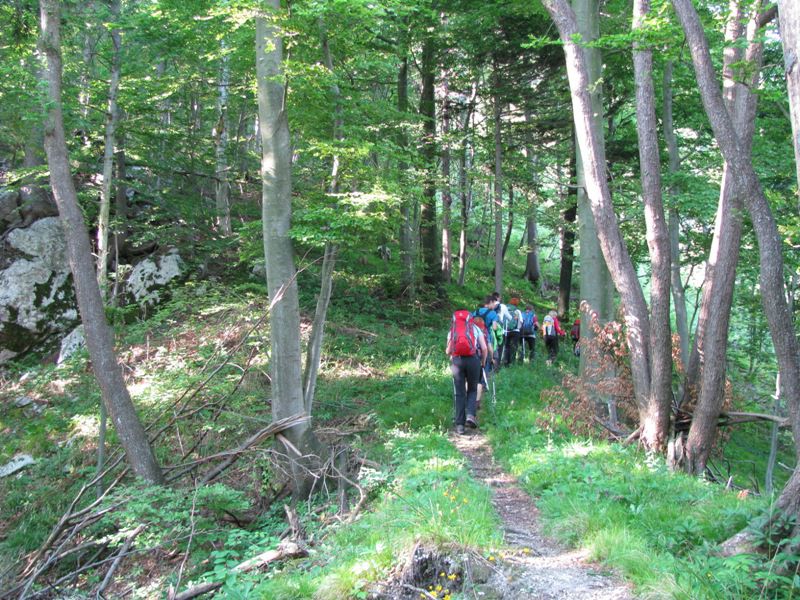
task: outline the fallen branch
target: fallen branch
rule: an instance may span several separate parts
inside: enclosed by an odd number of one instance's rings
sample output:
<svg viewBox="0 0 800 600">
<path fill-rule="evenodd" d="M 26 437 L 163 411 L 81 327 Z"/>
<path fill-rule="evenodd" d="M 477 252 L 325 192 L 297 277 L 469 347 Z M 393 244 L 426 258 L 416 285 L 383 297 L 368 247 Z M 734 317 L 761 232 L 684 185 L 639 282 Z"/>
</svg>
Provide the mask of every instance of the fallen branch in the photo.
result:
<svg viewBox="0 0 800 600">
<path fill-rule="evenodd" d="M 285 430 L 308 421 L 309 417 L 304 414 L 298 414 L 293 416 L 278 420 L 254 434 L 244 442 L 236 449 L 228 453 L 228 458 L 204 476 L 198 485 L 200 486 L 205 485 L 212 481 L 237 460 L 241 454 L 254 445 L 259 443 L 268 437 L 278 434 Z"/>
<path fill-rule="evenodd" d="M 262 553 L 239 564 L 232 569 L 233 572 L 242 573 L 250 571 L 256 568 L 261 568 L 266 566 L 275 561 L 292 558 L 300 558 L 308 555 L 308 551 L 295 542 L 290 540 L 285 540 L 280 542 L 277 548 Z M 216 590 L 223 586 L 223 582 L 206 582 L 192 587 L 176 595 L 172 596 L 172 600 L 189 600 L 196 597 Z"/>
<path fill-rule="evenodd" d="M 130 533 L 110 567 L 97 591 L 97 596 L 103 599 L 105 590 L 110 583 L 116 570 L 124 557 L 128 555 L 130 547 L 137 536 L 145 529 L 146 525 L 140 525 Z"/>
</svg>

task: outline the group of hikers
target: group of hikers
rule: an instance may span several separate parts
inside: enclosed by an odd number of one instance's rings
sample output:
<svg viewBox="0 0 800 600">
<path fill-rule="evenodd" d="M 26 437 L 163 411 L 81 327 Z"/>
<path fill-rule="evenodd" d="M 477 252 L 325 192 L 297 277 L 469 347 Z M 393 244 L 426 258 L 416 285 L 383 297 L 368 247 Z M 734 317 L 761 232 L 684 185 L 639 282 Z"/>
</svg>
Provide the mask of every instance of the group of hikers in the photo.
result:
<svg viewBox="0 0 800 600">
<path fill-rule="evenodd" d="M 547 353 L 547 365 L 557 359 L 559 338 L 566 335 L 562 328 L 555 310 L 548 311 L 540 324 L 532 305 L 526 304 L 523 311 L 518 297 L 512 297 L 507 304 L 502 303 L 501 293 L 496 292 L 485 297 L 482 304 L 474 311 L 460 310 L 454 311 L 447 339 L 446 351 L 451 360 L 451 369 L 454 385 L 455 418 L 456 432 L 463 435 L 465 427 L 478 428 L 477 414 L 481 399 L 488 387 L 491 374 L 502 366 L 508 366 L 516 362 L 533 364 L 535 354 L 537 333 L 541 332 Z M 576 319 L 571 332 L 574 353 L 579 353 L 580 320 Z"/>
</svg>

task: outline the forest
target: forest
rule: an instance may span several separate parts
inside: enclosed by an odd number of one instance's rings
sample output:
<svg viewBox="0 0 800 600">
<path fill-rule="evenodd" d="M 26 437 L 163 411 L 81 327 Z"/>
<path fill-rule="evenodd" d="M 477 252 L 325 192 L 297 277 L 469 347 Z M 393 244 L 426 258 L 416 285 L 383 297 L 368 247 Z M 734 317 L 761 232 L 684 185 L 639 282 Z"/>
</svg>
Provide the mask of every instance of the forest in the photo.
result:
<svg viewBox="0 0 800 600">
<path fill-rule="evenodd" d="M 790 599 L 800 595 L 800 192 L 800 2 L 784 0 L 0 0 L 0 599 L 520 599 Z M 478 316 L 489 326 L 462 348 Z M 496 346 L 487 360 L 483 339 Z"/>
</svg>

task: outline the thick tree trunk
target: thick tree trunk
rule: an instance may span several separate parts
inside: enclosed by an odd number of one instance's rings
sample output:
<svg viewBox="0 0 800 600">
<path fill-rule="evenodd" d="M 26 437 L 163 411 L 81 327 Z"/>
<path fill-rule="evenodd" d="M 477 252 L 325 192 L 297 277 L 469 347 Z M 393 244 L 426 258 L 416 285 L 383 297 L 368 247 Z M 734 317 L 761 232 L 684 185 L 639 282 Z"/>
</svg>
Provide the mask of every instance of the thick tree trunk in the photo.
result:
<svg viewBox="0 0 800 600">
<path fill-rule="evenodd" d="M 109 238 L 110 212 L 112 188 L 115 142 L 115 134 L 118 121 L 118 109 L 117 104 L 121 67 L 121 41 L 119 29 L 115 28 L 110 33 L 113 49 L 104 139 L 104 149 L 102 173 L 103 177 L 101 186 L 100 203 L 97 226 L 97 277 L 102 297 L 106 298 L 108 290 Z M 112 21 L 117 21 L 120 15 L 120 0 L 113 0 L 110 4 Z"/>
<path fill-rule="evenodd" d="M 696 73 L 704 107 L 721 151 L 739 188 L 744 194 L 759 246 L 761 292 L 764 309 L 769 325 L 779 369 L 783 394 L 789 407 L 795 446 L 796 458 L 800 458 L 800 350 L 794 330 L 790 308 L 785 295 L 782 244 L 774 218 L 746 150 L 742 145 L 733 122 L 727 113 L 722 95 L 717 86 L 707 41 L 698 16 L 690 0 L 671 0 L 686 35 Z M 796 468 L 776 504 L 780 512 L 796 518 L 800 510 L 800 469 Z"/>
<path fill-rule="evenodd" d="M 41 47 L 47 59 L 46 75 L 49 92 L 48 110 L 44 141 L 50 172 L 50 181 L 64 229 L 68 256 L 91 363 L 101 391 L 102 399 L 108 409 L 127 458 L 135 474 L 151 484 L 163 484 L 163 476 L 149 445 L 147 436 L 139 420 L 125 384 L 120 365 L 117 361 L 113 346 L 113 334 L 106 321 L 103 302 L 94 269 L 88 232 L 79 207 L 71 173 L 64 134 L 61 101 L 60 4 L 57 0 L 41 0 Z"/>
<path fill-rule="evenodd" d="M 589 94 L 590 83 L 582 48 L 574 42 L 579 33 L 574 13 L 565 0 L 542 0 L 558 28 L 564 49 L 572 97 L 576 136 L 581 149 L 586 177 L 586 190 L 604 257 L 621 298 L 624 312 L 626 339 L 630 352 L 631 371 L 637 406 L 646 407 L 650 396 L 649 318 L 646 303 L 638 280 L 638 276 L 629 255 L 616 218 L 605 174 L 605 157 L 602 141 L 602 132 L 595 117 L 591 98 Z"/>
<path fill-rule="evenodd" d="M 650 333 L 650 377 L 649 396 L 638 406 L 641 431 L 640 438 L 647 448 L 661 450 L 665 449 L 669 431 L 672 397 L 671 381 L 672 371 L 670 312 L 670 260 L 669 237 L 662 200 L 658 140 L 653 79 L 652 49 L 640 47 L 638 42 L 634 42 L 633 62 L 636 85 L 636 108 L 642 190 L 645 208 L 646 235 L 651 264 Z M 634 0 L 633 21 L 633 32 L 640 30 L 650 11 L 650 0 Z"/>
<path fill-rule="evenodd" d="M 465 279 L 468 249 L 468 235 L 469 218 L 472 202 L 472 180 L 469 174 L 473 163 L 474 146 L 471 138 L 470 125 L 474 112 L 473 107 L 477 92 L 477 85 L 473 84 L 471 97 L 464 118 L 462 130 L 463 139 L 459 167 L 459 185 L 461 200 L 461 222 L 459 244 L 459 266 L 458 285 L 463 287 Z"/>
<path fill-rule="evenodd" d="M 286 110 L 283 68 L 283 42 L 279 29 L 272 20 L 261 15 L 256 18 L 256 50 L 257 84 L 262 153 L 261 169 L 263 210 L 262 215 L 267 283 L 270 302 L 270 325 L 272 392 L 272 418 L 276 420 L 304 413 L 305 408 L 301 372 L 300 323 L 297 283 L 292 244 L 289 234 L 291 222 L 291 147 Z M 317 445 L 309 421 L 291 428 L 285 433 L 289 441 L 304 456 L 298 457 L 292 449 L 282 448 L 293 476 L 292 487 L 296 497 L 306 497 L 313 489 L 314 480 L 308 469 L 308 457 L 317 452 Z M 281 14 L 280 0 L 270 0 L 266 5 L 271 17 Z"/>
<path fill-rule="evenodd" d="M 494 86 L 493 113 L 494 143 L 494 239 L 495 268 L 494 266 L 495 291 L 503 293 L 503 233 L 502 229 L 503 219 L 503 203 L 502 194 L 503 184 L 501 123 L 502 107 L 500 93 L 500 82 L 499 67 L 495 63 L 493 76 Z"/>
<path fill-rule="evenodd" d="M 228 92 L 230 76 L 230 65 L 225 43 L 223 39 L 220 43 L 221 56 L 220 75 L 217 98 L 217 123 L 215 128 L 216 186 L 215 194 L 216 222 L 219 233 L 228 236 L 232 234 L 230 205 L 230 193 L 229 170 L 227 158 L 228 142 Z"/>
<path fill-rule="evenodd" d="M 420 218 L 420 234 L 424 270 L 423 279 L 426 284 L 439 287 L 441 282 L 440 241 L 438 235 L 436 204 L 436 147 L 435 80 L 436 54 L 433 36 L 427 35 L 423 43 L 421 71 L 422 87 L 420 102 L 420 114 L 423 120 L 423 133 L 422 156 L 426 172 L 423 188 L 423 195 Z"/>
<path fill-rule="evenodd" d="M 614 318 L 614 286 L 607 262 L 600 244 L 598 228 L 594 218 L 587 187 L 587 172 L 590 168 L 585 164 L 585 160 L 601 160 L 602 173 L 605 178 L 605 151 L 603 134 L 602 59 L 600 48 L 581 46 L 587 71 L 593 126 L 600 132 L 598 142 L 602 157 L 586 157 L 584 148 L 576 141 L 576 173 L 578 234 L 580 251 L 579 292 L 584 347 L 591 345 L 595 333 L 591 323 L 596 322 L 601 325 Z M 577 29 L 585 45 L 599 38 L 599 0 L 572 0 Z M 581 376 L 590 380 L 608 379 L 615 376 L 595 352 L 581 352 L 579 370 Z M 610 403 L 612 399 L 599 394 L 594 387 L 592 392 L 600 414 L 602 405 Z"/>
<path fill-rule="evenodd" d="M 538 286 L 540 293 L 544 293 L 544 286 L 539 259 L 538 234 L 537 211 L 536 193 L 538 189 L 539 180 L 538 175 L 538 168 L 532 136 L 529 132 L 526 137 L 525 155 L 530 162 L 531 170 L 531 179 L 533 183 L 534 192 L 531 197 L 530 205 L 526 220 L 527 239 L 526 268 L 523 277 L 530 281 L 533 286 Z M 525 110 L 526 125 L 532 126 L 532 116 L 529 110 Z"/>
<path fill-rule="evenodd" d="M 780 24 L 780 33 L 783 46 L 785 71 L 789 100 L 793 137 L 793 145 L 796 167 L 797 184 L 800 188 L 800 4 L 795 0 L 777 0 Z"/>
<path fill-rule="evenodd" d="M 680 357 L 684 370 L 688 365 L 690 344 L 685 292 L 681 273 L 680 232 L 680 218 L 676 204 L 677 189 L 672 185 L 669 190 L 670 197 L 669 224 L 671 268 L 671 289 L 677 330 L 680 342 Z M 680 159 L 673 119 L 673 105 L 672 82 L 673 65 L 672 61 L 667 61 L 664 68 L 663 81 L 663 115 L 662 119 L 663 131 L 667 149 L 670 175 L 676 175 L 680 167 Z"/>
</svg>

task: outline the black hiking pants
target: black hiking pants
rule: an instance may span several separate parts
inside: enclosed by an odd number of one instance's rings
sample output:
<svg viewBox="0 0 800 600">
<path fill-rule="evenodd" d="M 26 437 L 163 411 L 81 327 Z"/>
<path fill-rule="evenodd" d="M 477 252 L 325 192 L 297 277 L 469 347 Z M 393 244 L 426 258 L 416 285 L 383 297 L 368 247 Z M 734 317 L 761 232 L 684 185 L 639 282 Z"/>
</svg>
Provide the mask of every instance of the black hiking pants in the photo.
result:
<svg viewBox="0 0 800 600">
<path fill-rule="evenodd" d="M 505 345 L 504 346 L 504 362 L 507 366 L 512 364 L 516 361 L 520 340 L 520 331 L 510 331 L 507 332 Z"/>
<path fill-rule="evenodd" d="M 558 348 L 558 338 L 557 334 L 552 336 L 545 336 L 545 345 L 547 349 L 548 353 L 548 359 L 552 361 L 557 358 Z"/>
<path fill-rule="evenodd" d="M 531 364 L 535 356 L 535 344 L 536 340 L 535 336 L 521 336 L 521 345 L 523 353 L 523 363 L 526 356 Z"/>
<path fill-rule="evenodd" d="M 453 377 L 455 410 L 455 425 L 465 425 L 467 415 L 476 416 L 476 403 L 478 387 L 481 379 L 481 360 L 475 355 L 473 356 L 452 356 L 451 371 Z"/>
</svg>

